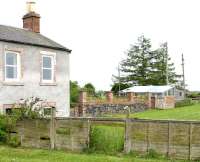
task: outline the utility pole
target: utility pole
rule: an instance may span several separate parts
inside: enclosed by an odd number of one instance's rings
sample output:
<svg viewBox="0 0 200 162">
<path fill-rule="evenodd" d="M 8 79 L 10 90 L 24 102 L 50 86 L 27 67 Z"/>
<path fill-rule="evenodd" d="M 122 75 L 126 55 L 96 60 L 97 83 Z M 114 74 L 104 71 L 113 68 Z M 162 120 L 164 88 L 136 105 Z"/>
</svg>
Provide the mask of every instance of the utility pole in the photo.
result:
<svg viewBox="0 0 200 162">
<path fill-rule="evenodd" d="M 118 89 L 119 87 L 118 92 L 118 96 L 120 97 L 121 84 L 120 73 L 120 64 L 118 64 L 118 79 L 119 85 Z"/>
<path fill-rule="evenodd" d="M 166 41 L 165 45 L 166 53 L 166 85 L 170 84 L 169 83 L 168 69 L 168 43 Z"/>
<path fill-rule="evenodd" d="M 182 53 L 182 65 L 181 63 L 182 67 L 182 72 L 183 82 L 184 96 L 186 95 L 186 91 L 185 78 L 185 64 L 184 55 Z"/>
</svg>

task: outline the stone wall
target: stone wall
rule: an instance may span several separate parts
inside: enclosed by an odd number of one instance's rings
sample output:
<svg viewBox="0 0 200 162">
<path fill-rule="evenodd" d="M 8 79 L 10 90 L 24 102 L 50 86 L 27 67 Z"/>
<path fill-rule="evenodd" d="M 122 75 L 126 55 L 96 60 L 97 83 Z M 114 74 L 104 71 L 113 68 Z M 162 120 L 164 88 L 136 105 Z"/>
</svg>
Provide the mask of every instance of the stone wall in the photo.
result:
<svg viewBox="0 0 200 162">
<path fill-rule="evenodd" d="M 85 105 L 85 108 L 83 114 L 88 117 L 88 116 L 93 117 L 99 116 L 103 116 L 107 114 L 109 115 L 114 114 L 124 114 L 128 112 L 126 111 L 130 111 L 130 113 L 142 112 L 148 109 L 148 105 L 144 103 L 136 103 L 130 104 L 126 103 L 128 104 L 94 104 L 96 105 L 90 104 Z"/>
<path fill-rule="evenodd" d="M 113 92 L 106 92 L 105 94 L 105 98 L 102 99 L 96 98 L 93 96 L 88 96 L 86 91 L 81 91 L 79 95 L 79 102 L 78 106 L 74 109 L 73 110 L 70 116 L 74 116 L 76 115 L 82 117 L 89 117 L 87 116 L 93 117 L 100 116 L 106 114 L 120 113 L 122 114 L 127 113 L 127 108 L 131 113 L 146 111 L 144 110 L 158 108 L 164 109 L 169 108 L 174 108 L 175 106 L 175 100 L 173 96 L 166 96 L 161 98 L 153 97 L 152 97 L 151 93 L 147 93 L 146 95 L 140 96 L 135 96 L 133 92 L 129 92 L 124 96 L 113 96 Z"/>
</svg>

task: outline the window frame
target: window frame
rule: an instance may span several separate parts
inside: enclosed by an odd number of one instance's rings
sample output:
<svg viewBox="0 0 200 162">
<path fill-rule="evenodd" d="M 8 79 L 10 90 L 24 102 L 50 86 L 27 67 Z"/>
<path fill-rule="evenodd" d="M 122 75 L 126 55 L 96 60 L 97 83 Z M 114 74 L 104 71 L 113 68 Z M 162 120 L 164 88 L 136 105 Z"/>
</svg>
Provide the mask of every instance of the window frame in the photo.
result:
<svg viewBox="0 0 200 162">
<path fill-rule="evenodd" d="M 44 83 L 54 83 L 55 81 L 55 72 L 56 58 L 56 54 L 51 52 L 42 51 L 41 54 L 42 55 L 41 58 L 41 82 Z M 51 80 L 45 80 L 43 74 L 43 70 L 46 69 L 51 70 Z M 45 57 L 47 57 L 51 59 L 51 68 L 46 68 L 42 65 L 44 64 L 43 59 Z"/>
<path fill-rule="evenodd" d="M 7 82 L 19 82 L 21 77 L 21 63 L 20 52 L 13 51 L 7 50 L 6 52 L 5 50 L 4 59 L 4 80 Z M 8 65 L 6 60 L 7 54 L 11 54 L 9 53 L 14 54 L 18 55 L 17 56 L 17 64 L 15 65 Z M 7 70 L 6 68 L 8 67 L 16 67 L 17 69 L 17 77 L 15 78 L 7 78 Z"/>
</svg>

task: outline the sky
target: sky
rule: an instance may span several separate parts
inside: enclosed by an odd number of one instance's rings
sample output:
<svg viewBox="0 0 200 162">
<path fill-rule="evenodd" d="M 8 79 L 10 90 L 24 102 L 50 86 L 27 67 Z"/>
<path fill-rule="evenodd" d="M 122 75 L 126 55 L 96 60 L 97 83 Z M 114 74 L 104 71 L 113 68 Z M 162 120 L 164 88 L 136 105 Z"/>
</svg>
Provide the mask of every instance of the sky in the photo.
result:
<svg viewBox="0 0 200 162">
<path fill-rule="evenodd" d="M 110 90 L 112 83 L 112 75 L 117 73 L 117 67 L 119 62 L 126 56 L 125 53 L 129 48 L 130 44 L 134 44 L 139 36 L 143 34 L 152 40 L 153 48 L 157 47 L 163 42 L 168 41 L 169 54 L 175 64 L 177 74 L 181 74 L 181 55 L 183 52 L 185 59 L 185 71 L 187 88 L 191 90 L 200 90 L 200 38 L 200 0 L 83 0 L 35 0 L 36 4 L 36 10 L 41 16 L 41 33 L 48 37 L 72 50 L 70 57 L 70 80 L 77 81 L 81 85 L 90 82 L 99 90 Z M 22 28 L 22 17 L 26 12 L 26 4 L 27 0 L 1 0 L 0 20 L 0 24 L 18 27 Z"/>
</svg>

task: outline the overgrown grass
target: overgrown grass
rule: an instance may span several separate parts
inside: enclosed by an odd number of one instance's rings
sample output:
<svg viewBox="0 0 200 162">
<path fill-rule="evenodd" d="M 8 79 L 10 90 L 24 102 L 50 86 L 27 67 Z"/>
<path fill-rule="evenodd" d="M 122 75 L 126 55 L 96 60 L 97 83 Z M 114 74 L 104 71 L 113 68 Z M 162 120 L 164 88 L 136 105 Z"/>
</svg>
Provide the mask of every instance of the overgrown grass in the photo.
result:
<svg viewBox="0 0 200 162">
<path fill-rule="evenodd" d="M 195 104 L 195 105 L 183 107 L 171 109 L 161 110 L 158 109 L 150 110 L 143 112 L 131 114 L 130 115 L 131 118 L 148 119 L 155 119 L 178 120 L 200 120 L 200 104 Z M 127 116 L 123 114 L 114 114 L 116 115 L 112 115 L 113 118 L 114 117 L 120 118 L 124 118 Z M 110 116 L 109 115 L 107 116 L 112 117 Z"/>
<path fill-rule="evenodd" d="M 92 152 L 104 153 L 109 154 L 115 154 L 119 152 L 122 152 L 124 147 L 124 131 L 125 131 L 123 126 L 102 125 L 94 125 L 96 124 L 92 125 L 90 135 L 90 147 L 89 151 Z"/>
<path fill-rule="evenodd" d="M 55 151 L 45 150 L 33 149 L 13 148 L 2 146 L 0 146 L 0 162 L 187 162 L 185 161 L 178 161 L 172 160 L 174 161 L 163 159 L 144 158 L 135 157 L 135 156 L 131 155 L 123 156 L 125 155 L 115 156 L 111 156 L 100 154 L 79 154 L 69 153 L 62 151 Z"/>
</svg>

